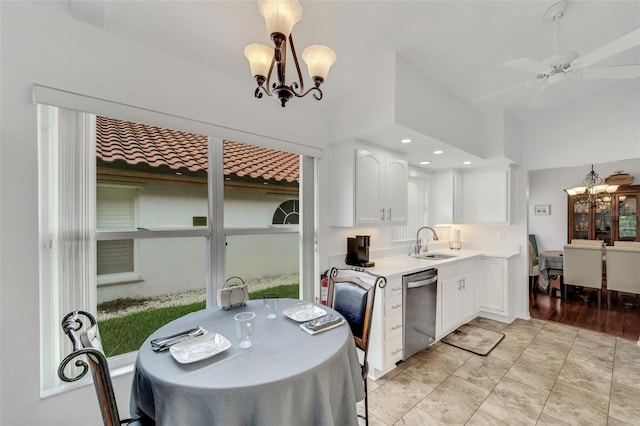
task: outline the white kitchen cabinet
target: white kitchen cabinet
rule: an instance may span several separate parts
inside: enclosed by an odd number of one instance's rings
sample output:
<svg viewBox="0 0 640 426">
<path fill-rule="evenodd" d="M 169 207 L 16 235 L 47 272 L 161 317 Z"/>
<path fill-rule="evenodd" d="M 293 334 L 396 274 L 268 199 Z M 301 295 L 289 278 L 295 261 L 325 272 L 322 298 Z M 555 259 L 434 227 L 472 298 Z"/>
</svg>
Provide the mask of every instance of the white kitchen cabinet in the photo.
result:
<svg viewBox="0 0 640 426">
<path fill-rule="evenodd" d="M 438 268 L 438 293 L 439 309 L 437 314 L 441 317 L 437 327 L 437 338 L 440 339 L 464 323 L 472 319 L 476 313 L 474 297 L 474 274 L 473 261 L 461 261 L 451 265 Z"/>
<path fill-rule="evenodd" d="M 475 261 L 475 305 L 477 310 L 482 310 L 502 315 L 506 314 L 506 303 L 508 299 L 506 280 L 507 272 L 507 260 L 498 258 L 484 257 Z"/>
<path fill-rule="evenodd" d="M 514 307 L 516 303 L 515 296 L 515 291 L 511 289 L 509 283 L 516 282 L 516 273 L 515 260 L 485 256 L 476 260 L 474 265 L 475 273 L 475 307 L 481 316 L 507 322 L 511 322 L 513 318 Z"/>
<path fill-rule="evenodd" d="M 461 217 L 461 206 L 462 202 L 461 195 L 461 174 L 457 171 L 446 171 L 442 172 L 437 172 L 432 174 L 430 183 L 431 187 L 429 201 L 429 223 L 434 224 L 447 224 L 460 223 Z"/>
<path fill-rule="evenodd" d="M 331 174 L 331 192 L 330 217 L 331 226 L 401 225 L 406 223 L 408 211 L 408 163 L 404 158 L 389 151 L 362 144 L 348 143 L 332 147 Z"/>
<path fill-rule="evenodd" d="M 483 223 L 508 224 L 510 219 L 510 173 L 509 169 L 498 169 L 494 170 L 480 169 L 466 170 L 462 176 L 462 223 Z"/>
<path fill-rule="evenodd" d="M 377 379 L 395 368 L 397 362 L 402 359 L 403 351 L 403 322 L 402 275 L 387 276 L 387 284 L 385 288 L 376 290 L 376 294 L 369 348 L 369 377 Z"/>
</svg>

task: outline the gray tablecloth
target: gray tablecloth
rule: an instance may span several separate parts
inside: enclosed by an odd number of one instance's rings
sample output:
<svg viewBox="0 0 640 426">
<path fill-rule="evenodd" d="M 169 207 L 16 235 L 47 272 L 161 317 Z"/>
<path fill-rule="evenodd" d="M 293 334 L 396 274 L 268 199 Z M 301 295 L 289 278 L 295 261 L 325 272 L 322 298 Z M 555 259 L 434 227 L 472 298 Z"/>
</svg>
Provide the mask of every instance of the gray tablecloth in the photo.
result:
<svg viewBox="0 0 640 426">
<path fill-rule="evenodd" d="M 550 276 L 562 275 L 563 271 L 563 250 L 548 250 L 540 253 L 538 258 L 540 275 L 540 286 L 544 289 L 548 288 L 550 280 Z"/>
<path fill-rule="evenodd" d="M 300 329 L 299 324 L 281 314 L 274 320 L 266 320 L 266 311 L 261 300 L 248 302 L 248 306 L 225 311 L 219 308 L 212 308 L 189 314 L 166 325 L 155 332 L 141 347 L 135 366 L 130 407 L 132 415 L 144 414 L 154 419 L 158 425 L 278 425 L 357 425 L 356 402 L 365 398 L 358 358 L 351 331 L 346 323 L 336 328 L 312 336 Z M 232 344 L 231 348 L 210 358 L 187 364 L 179 364 L 169 352 L 157 353 L 152 351 L 149 341 L 154 338 L 170 335 L 197 325 L 225 336 Z M 233 315 L 245 311 L 256 312 L 256 322 L 253 346 L 249 349 L 238 348 Z M 279 312 L 301 301 L 292 299 L 280 299 Z M 338 315 L 335 311 L 323 306 L 327 310 Z"/>
</svg>

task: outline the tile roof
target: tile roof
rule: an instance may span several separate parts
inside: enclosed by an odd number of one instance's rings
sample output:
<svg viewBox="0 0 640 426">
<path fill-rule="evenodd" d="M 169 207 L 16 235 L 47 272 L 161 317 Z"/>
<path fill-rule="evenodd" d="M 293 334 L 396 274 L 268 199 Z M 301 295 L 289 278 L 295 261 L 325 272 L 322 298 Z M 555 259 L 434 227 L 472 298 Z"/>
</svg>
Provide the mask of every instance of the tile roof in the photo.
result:
<svg viewBox="0 0 640 426">
<path fill-rule="evenodd" d="M 97 158 L 106 164 L 122 161 L 131 166 L 144 165 L 154 168 L 167 167 L 171 170 L 187 169 L 192 172 L 206 171 L 208 166 L 207 153 L 207 136 L 168 129 L 100 116 L 97 116 L 96 132 L 97 136 Z M 273 179 L 279 182 L 299 182 L 299 156 L 292 153 L 224 140 L 224 175 L 268 180 Z"/>
</svg>

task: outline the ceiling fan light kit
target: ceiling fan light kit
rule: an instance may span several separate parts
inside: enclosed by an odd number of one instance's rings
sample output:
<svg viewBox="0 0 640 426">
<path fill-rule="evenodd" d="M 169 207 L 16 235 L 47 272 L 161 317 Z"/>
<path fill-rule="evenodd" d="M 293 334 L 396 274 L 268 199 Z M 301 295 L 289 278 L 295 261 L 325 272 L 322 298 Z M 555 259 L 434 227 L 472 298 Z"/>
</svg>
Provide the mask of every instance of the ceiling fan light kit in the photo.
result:
<svg viewBox="0 0 640 426">
<path fill-rule="evenodd" d="M 538 98 L 545 89 L 552 85 L 556 85 L 567 79 L 631 79 L 640 78 L 640 64 L 599 67 L 592 67 L 593 64 L 640 45 L 640 27 L 582 56 L 573 51 L 559 51 L 559 30 L 560 20 L 566 13 L 568 6 L 568 0 L 562 0 L 549 7 L 542 16 L 545 21 L 556 22 L 555 54 L 541 61 L 536 61 L 526 58 L 520 58 L 504 62 L 501 66 L 521 71 L 532 73 L 536 75 L 534 80 L 492 93 L 472 100 L 472 102 L 480 101 L 491 98 L 521 87 L 526 87 L 534 83 L 543 83 L 529 104 L 529 109 L 533 108 Z"/>
<path fill-rule="evenodd" d="M 307 65 L 309 74 L 314 86 L 305 92 L 303 79 L 291 32 L 293 28 L 302 18 L 302 8 L 298 0 L 258 0 L 260 14 L 264 17 L 266 26 L 274 47 L 256 44 L 249 45 L 245 48 L 244 53 L 250 64 L 251 72 L 258 85 L 253 96 L 257 98 L 262 98 L 264 93 L 279 100 L 283 108 L 291 97 L 303 97 L 312 92 L 315 100 L 321 100 L 323 96 L 320 86 L 326 78 L 330 68 L 336 60 L 335 52 L 326 46 L 314 45 L 307 47 L 302 53 L 302 58 Z M 290 84 L 286 84 L 286 72 L 287 38 L 288 40 L 298 79 Z M 276 80 L 271 86 L 271 78 L 274 68 L 276 69 Z"/>
</svg>

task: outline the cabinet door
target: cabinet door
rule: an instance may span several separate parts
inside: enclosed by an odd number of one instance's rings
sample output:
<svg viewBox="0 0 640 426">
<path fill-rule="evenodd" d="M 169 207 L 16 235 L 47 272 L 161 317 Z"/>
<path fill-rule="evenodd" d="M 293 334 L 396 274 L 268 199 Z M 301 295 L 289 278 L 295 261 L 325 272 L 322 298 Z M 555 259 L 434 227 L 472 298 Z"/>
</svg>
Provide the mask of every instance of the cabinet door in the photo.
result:
<svg viewBox="0 0 640 426">
<path fill-rule="evenodd" d="M 386 164 L 385 189 L 385 199 L 384 203 L 385 211 L 385 221 L 392 224 L 401 224 L 407 222 L 408 208 L 408 191 L 406 190 L 408 186 L 408 166 L 407 161 L 390 157 L 386 157 Z"/>
<path fill-rule="evenodd" d="M 616 197 L 618 210 L 618 214 L 616 219 L 617 223 L 616 227 L 617 231 L 616 240 L 638 241 L 638 195 L 619 195 Z"/>
<path fill-rule="evenodd" d="M 362 149 L 358 149 L 356 153 L 356 159 L 355 198 L 356 222 L 359 224 L 378 224 L 383 222 L 383 184 L 385 163 L 385 159 L 383 155 L 372 151 Z"/>
<path fill-rule="evenodd" d="M 474 286 L 474 281 L 472 273 L 468 273 L 459 278 L 460 292 L 459 290 L 458 315 L 458 325 L 471 319 L 475 313 Z"/>
<path fill-rule="evenodd" d="M 448 224 L 457 223 L 455 211 L 455 203 L 456 197 L 454 192 L 456 185 L 456 174 L 453 172 L 445 172 L 441 173 L 434 173 L 431 177 L 431 185 L 429 205 L 429 222 L 433 224 Z"/>
<path fill-rule="evenodd" d="M 465 172 L 462 176 L 462 223 L 509 223 L 509 205 L 510 201 L 509 192 L 509 169 L 505 170 L 496 170 Z"/>
<path fill-rule="evenodd" d="M 440 336 L 454 329 L 458 326 L 459 314 L 459 295 L 461 286 L 459 278 L 455 276 L 451 278 L 439 280 L 440 292 L 441 297 L 440 300 L 441 325 Z"/>
<path fill-rule="evenodd" d="M 476 272 L 474 284 L 475 294 L 475 306 L 476 310 L 486 310 L 498 313 L 505 313 L 505 307 L 506 298 L 505 289 L 505 278 L 504 273 L 506 260 L 498 259 L 485 258 L 476 261 Z"/>
</svg>

